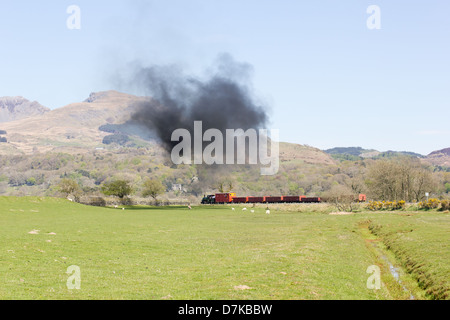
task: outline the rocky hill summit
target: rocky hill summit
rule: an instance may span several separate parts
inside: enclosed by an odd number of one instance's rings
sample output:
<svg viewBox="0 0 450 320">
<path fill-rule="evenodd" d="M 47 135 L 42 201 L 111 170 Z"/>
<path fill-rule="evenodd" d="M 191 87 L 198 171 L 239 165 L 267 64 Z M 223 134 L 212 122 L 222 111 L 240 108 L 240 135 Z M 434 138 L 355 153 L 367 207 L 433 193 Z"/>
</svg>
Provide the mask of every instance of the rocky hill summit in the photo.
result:
<svg viewBox="0 0 450 320">
<path fill-rule="evenodd" d="M 428 162 L 434 165 L 442 166 L 446 167 L 450 167 L 450 148 L 445 148 L 443 149 L 434 151 L 430 153 L 427 157 Z"/>
<path fill-rule="evenodd" d="M 30 101 L 22 97 L 0 97 L 0 123 L 18 120 L 30 117 L 43 114 L 51 110 L 35 101 Z"/>
<path fill-rule="evenodd" d="M 434 151 L 429 154 L 429 156 L 450 156 L 450 148 L 445 148 L 445 149 Z"/>
</svg>

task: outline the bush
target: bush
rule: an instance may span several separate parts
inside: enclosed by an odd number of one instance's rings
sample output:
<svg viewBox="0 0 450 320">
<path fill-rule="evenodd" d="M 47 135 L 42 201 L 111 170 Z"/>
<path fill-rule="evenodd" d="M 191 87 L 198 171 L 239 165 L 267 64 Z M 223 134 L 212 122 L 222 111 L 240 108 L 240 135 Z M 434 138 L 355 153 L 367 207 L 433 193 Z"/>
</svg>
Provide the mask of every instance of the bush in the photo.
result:
<svg viewBox="0 0 450 320">
<path fill-rule="evenodd" d="M 100 132 L 101 131 L 109 133 L 117 133 L 121 132 L 117 129 L 117 125 L 111 124 L 106 124 L 99 127 Z"/>
<path fill-rule="evenodd" d="M 151 196 L 155 201 L 157 200 L 157 196 L 164 193 L 165 189 L 164 185 L 158 180 L 148 179 L 144 182 L 143 186 L 143 190 L 142 194 L 144 198 L 145 197 Z"/>
<path fill-rule="evenodd" d="M 419 202 L 419 208 L 422 209 L 426 210 L 435 209 L 439 207 L 440 203 L 439 199 L 431 198 L 427 201 L 423 201 Z"/>
<path fill-rule="evenodd" d="M 442 211 L 450 210 L 450 200 L 441 200 L 440 203 L 441 206 L 439 210 Z"/>
<path fill-rule="evenodd" d="M 401 201 L 394 201 L 392 205 L 392 210 L 403 210 L 405 208 L 406 204 L 407 203 L 403 200 L 399 200 Z"/>
<path fill-rule="evenodd" d="M 373 211 L 388 210 L 401 210 L 405 209 L 406 203 L 403 199 L 399 201 L 371 201 L 367 204 L 366 209 Z"/>
<path fill-rule="evenodd" d="M 132 199 L 128 197 L 125 197 L 121 199 L 120 202 L 123 205 L 131 206 L 135 204 L 134 203 L 133 199 Z"/>
<path fill-rule="evenodd" d="M 366 207 L 366 209 L 373 211 L 378 211 L 383 209 L 383 202 L 375 201 L 369 201 L 369 202 Z"/>
<path fill-rule="evenodd" d="M 74 195 L 74 196 L 78 197 L 81 191 L 79 184 L 75 181 L 71 179 L 66 178 L 62 178 L 64 179 L 61 179 L 58 185 L 58 191 L 62 193 L 67 197 L 70 195 Z"/>
<path fill-rule="evenodd" d="M 33 186 L 36 185 L 36 179 L 33 177 L 31 177 L 26 180 L 26 184 L 29 186 Z"/>
<path fill-rule="evenodd" d="M 105 183 L 101 188 L 103 193 L 106 195 L 112 196 L 116 196 L 122 199 L 126 197 L 132 193 L 132 188 L 130 184 L 130 182 L 123 180 L 116 180 L 114 181 Z"/>
<path fill-rule="evenodd" d="M 104 198 L 100 197 L 91 197 L 85 202 L 84 203 L 84 204 L 89 205 L 95 206 L 104 207 L 106 206 L 106 202 Z"/>
<path fill-rule="evenodd" d="M 19 187 L 26 184 L 26 179 L 27 179 L 24 174 L 20 173 L 14 173 L 9 177 L 9 181 L 8 182 L 10 186 L 15 187 Z"/>
<path fill-rule="evenodd" d="M 115 143 L 119 145 L 124 145 L 130 140 L 128 136 L 123 134 L 115 134 L 111 135 L 105 136 L 102 143 L 105 144 L 109 145 L 110 144 Z"/>
</svg>

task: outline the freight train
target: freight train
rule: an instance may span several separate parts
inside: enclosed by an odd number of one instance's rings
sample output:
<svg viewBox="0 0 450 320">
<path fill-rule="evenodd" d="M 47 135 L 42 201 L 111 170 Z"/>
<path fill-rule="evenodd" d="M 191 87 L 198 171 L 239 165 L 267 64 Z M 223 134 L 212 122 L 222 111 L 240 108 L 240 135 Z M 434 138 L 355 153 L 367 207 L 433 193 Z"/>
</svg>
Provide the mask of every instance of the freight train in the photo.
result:
<svg viewBox="0 0 450 320">
<path fill-rule="evenodd" d="M 293 196 L 261 196 L 257 197 L 251 196 L 241 197 L 237 197 L 235 193 L 218 193 L 210 195 L 205 195 L 202 200 L 200 204 L 216 204 L 239 203 L 243 204 L 248 203 L 319 203 L 323 201 L 320 197 Z M 354 200 L 357 202 L 366 202 L 366 194 L 360 194 L 357 199 Z"/>
</svg>

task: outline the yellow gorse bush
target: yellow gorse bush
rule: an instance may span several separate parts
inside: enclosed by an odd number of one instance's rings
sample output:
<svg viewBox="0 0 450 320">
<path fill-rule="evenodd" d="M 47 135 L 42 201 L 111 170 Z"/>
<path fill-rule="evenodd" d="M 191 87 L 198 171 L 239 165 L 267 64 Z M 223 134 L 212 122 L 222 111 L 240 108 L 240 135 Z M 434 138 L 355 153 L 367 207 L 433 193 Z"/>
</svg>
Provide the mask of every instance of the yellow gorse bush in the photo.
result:
<svg viewBox="0 0 450 320">
<path fill-rule="evenodd" d="M 406 203 L 403 199 L 399 201 L 369 201 L 365 208 L 372 211 L 391 210 L 389 211 L 398 210 L 402 210 L 406 208 Z M 427 210 L 434 209 L 438 209 L 442 211 L 450 210 L 450 200 L 440 200 L 435 198 L 431 198 L 426 201 L 422 201 L 417 203 L 419 209 Z"/>
<path fill-rule="evenodd" d="M 405 208 L 406 204 L 407 203 L 403 200 L 399 200 L 401 201 L 369 201 L 368 206 L 367 204 L 366 208 L 372 211 L 389 210 L 401 210 Z"/>
<path fill-rule="evenodd" d="M 420 209 L 427 209 L 425 210 L 432 209 L 437 209 L 441 203 L 442 202 L 435 198 L 431 198 L 427 200 L 429 201 L 422 201 L 418 203 Z"/>
</svg>

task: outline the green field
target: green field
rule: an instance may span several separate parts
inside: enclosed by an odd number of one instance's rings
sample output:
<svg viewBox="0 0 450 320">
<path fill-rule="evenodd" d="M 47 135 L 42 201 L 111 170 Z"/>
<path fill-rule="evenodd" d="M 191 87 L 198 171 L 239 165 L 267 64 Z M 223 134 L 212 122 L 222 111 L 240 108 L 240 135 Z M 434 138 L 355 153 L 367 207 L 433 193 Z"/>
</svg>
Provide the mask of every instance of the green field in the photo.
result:
<svg viewBox="0 0 450 320">
<path fill-rule="evenodd" d="M 56 198 L 0 197 L 0 299 L 408 299 L 411 294 L 417 299 L 449 299 L 450 265 L 450 214 L 441 212 L 358 213 L 351 215 L 332 215 L 316 212 L 286 212 L 273 210 L 269 216 L 263 208 L 256 208 L 254 213 L 237 208 L 234 212 L 229 206 L 205 207 L 170 207 L 160 208 L 138 207 L 121 209 L 89 207 Z M 382 285 L 380 290 L 367 289 L 367 268 L 372 265 L 380 265 Z M 67 289 L 67 267 L 77 265 L 81 272 L 81 289 Z M 398 282 L 391 273 L 386 259 L 396 266 L 402 282 Z"/>
</svg>

